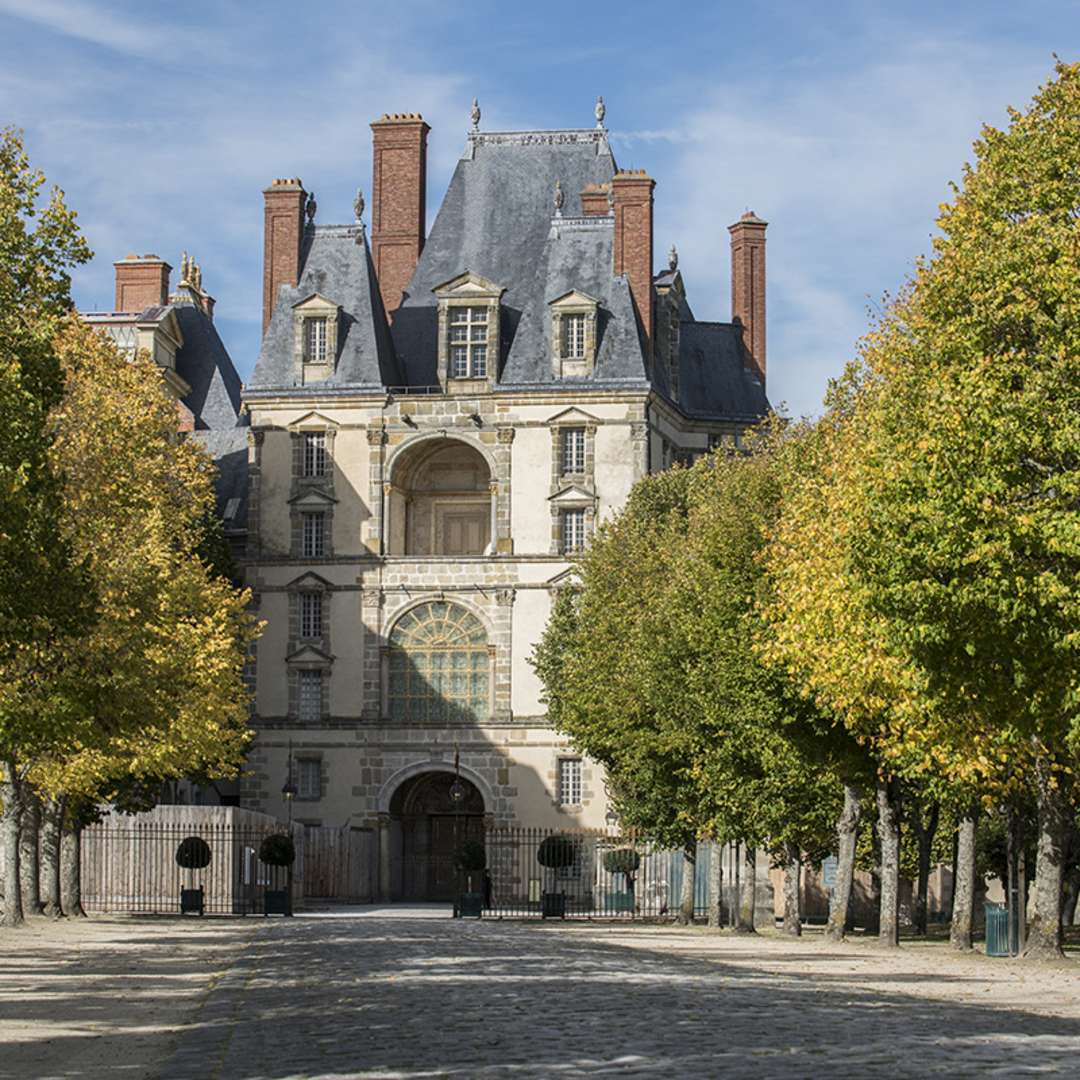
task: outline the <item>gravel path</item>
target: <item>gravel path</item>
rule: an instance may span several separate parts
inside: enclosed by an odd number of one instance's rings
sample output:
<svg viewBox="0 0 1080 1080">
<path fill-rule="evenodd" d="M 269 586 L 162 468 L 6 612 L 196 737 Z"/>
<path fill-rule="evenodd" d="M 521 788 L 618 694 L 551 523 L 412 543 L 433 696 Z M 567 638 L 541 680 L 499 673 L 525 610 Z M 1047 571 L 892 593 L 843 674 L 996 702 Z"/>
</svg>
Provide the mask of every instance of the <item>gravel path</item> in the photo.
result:
<svg viewBox="0 0 1080 1080">
<path fill-rule="evenodd" d="M 1080 970 L 1073 964 L 1041 965 L 952 955 L 943 945 L 908 946 L 891 954 L 861 943 L 834 948 L 812 935 L 794 943 L 769 934 L 753 938 L 672 928 L 498 923 L 407 917 L 391 909 L 354 917 L 299 917 L 293 920 L 90 924 L 101 942 L 68 959 L 54 946 L 33 963 L 30 949 L 20 949 L 13 969 L 9 938 L 0 938 L 0 1042 L 0 1077 L 160 1077 L 170 1080 L 326 1080 L 448 1077 L 499 1080 L 523 1077 L 775 1078 L 1077 1075 L 1080 1046 Z M 89 1050 L 88 1042 L 109 1047 L 106 1055 Z"/>
</svg>

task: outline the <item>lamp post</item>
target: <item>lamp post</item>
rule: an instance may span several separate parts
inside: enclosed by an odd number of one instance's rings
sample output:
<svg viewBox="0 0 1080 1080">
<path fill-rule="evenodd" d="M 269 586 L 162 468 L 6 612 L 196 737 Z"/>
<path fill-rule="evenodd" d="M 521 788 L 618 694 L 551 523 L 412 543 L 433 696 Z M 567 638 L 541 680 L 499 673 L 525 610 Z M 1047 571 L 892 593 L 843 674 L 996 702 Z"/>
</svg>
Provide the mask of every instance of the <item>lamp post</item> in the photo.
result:
<svg viewBox="0 0 1080 1080">
<path fill-rule="evenodd" d="M 285 782 L 281 790 L 282 797 L 288 808 L 288 823 L 291 835 L 291 823 L 293 802 L 297 795 L 298 790 L 293 778 L 293 761 L 291 739 L 288 745 L 287 774 Z"/>
<path fill-rule="evenodd" d="M 462 891 L 460 877 L 461 872 L 457 865 L 460 851 L 460 814 L 462 802 L 466 794 L 466 789 L 460 778 L 460 771 L 459 750 L 455 743 L 455 755 L 454 762 L 455 776 L 448 792 L 454 807 L 454 838 L 453 869 L 457 872 L 454 874 L 459 898 Z M 459 906 L 459 900 L 455 900 L 454 907 L 455 914 L 458 914 Z"/>
</svg>

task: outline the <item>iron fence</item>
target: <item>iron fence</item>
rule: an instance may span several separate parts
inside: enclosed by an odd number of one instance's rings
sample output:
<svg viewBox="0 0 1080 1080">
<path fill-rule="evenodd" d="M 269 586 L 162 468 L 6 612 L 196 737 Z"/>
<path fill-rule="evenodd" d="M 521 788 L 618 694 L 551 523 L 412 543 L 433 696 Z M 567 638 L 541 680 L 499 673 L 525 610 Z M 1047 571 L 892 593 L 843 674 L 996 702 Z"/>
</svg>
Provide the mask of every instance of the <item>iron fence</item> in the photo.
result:
<svg viewBox="0 0 1080 1080">
<path fill-rule="evenodd" d="M 182 906 L 210 914 L 263 914 L 267 907 L 267 891 L 279 894 L 302 880 L 302 845 L 298 845 L 298 863 L 291 869 L 266 864 L 259 857 L 261 843 L 269 834 L 285 831 L 284 826 L 239 826 L 229 823 L 133 823 L 123 826 L 94 825 L 83 831 L 81 876 L 82 906 L 93 912 L 178 913 Z"/>
</svg>

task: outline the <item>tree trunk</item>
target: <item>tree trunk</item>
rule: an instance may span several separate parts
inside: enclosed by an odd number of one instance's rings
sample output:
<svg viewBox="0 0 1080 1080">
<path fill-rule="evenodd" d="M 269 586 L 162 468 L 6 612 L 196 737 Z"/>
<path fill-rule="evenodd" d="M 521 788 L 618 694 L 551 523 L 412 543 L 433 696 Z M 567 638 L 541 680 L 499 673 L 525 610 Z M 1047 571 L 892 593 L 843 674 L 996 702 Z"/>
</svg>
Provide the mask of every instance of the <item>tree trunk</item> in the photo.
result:
<svg viewBox="0 0 1080 1080">
<path fill-rule="evenodd" d="M 975 857 L 976 825 L 974 811 L 969 811 L 958 824 L 954 878 L 954 899 L 952 909 L 950 932 L 950 943 L 955 949 L 968 951 L 972 949 L 976 876 Z"/>
<path fill-rule="evenodd" d="M 708 926 L 719 930 L 723 925 L 723 878 L 722 847 L 718 842 L 713 842 L 710 847 L 710 879 L 708 917 Z"/>
<path fill-rule="evenodd" d="M 738 933 L 755 933 L 756 875 L 756 848 L 746 844 L 744 851 L 744 857 L 742 878 L 739 899 L 738 923 L 737 928 Z"/>
<path fill-rule="evenodd" d="M 24 921 L 21 892 L 19 839 L 21 810 L 21 786 L 14 762 L 9 760 L 0 763 L 0 839 L 4 852 L 3 909 L 0 925 L 10 927 L 22 925 Z"/>
<path fill-rule="evenodd" d="M 70 917 L 86 917 L 81 901 L 81 826 L 76 824 L 63 829 L 61 837 L 61 890 L 63 912 Z"/>
<path fill-rule="evenodd" d="M 23 803 L 20 824 L 20 872 L 22 903 L 25 916 L 42 914 L 43 908 L 40 891 L 39 872 L 39 847 L 40 801 L 29 785 L 24 783 L 23 788 Z"/>
<path fill-rule="evenodd" d="M 896 781 L 878 781 L 877 794 L 881 856 L 879 924 L 878 935 L 880 944 L 889 947 L 896 947 L 899 943 L 899 868 L 900 846 L 900 819 Z"/>
<path fill-rule="evenodd" d="M 1080 869 L 1074 868 L 1066 876 L 1063 900 L 1062 919 L 1063 925 L 1070 926 L 1075 925 L 1077 904 L 1080 899 Z"/>
<path fill-rule="evenodd" d="M 861 808 L 860 803 L 860 792 L 856 784 L 844 783 L 844 805 L 837 823 L 838 857 L 836 880 L 831 898 L 829 918 L 826 929 L 826 939 L 835 942 L 843 941 L 853 884 L 855 849 Z"/>
<path fill-rule="evenodd" d="M 48 799 L 43 804 L 41 816 L 41 847 L 40 884 L 41 896 L 44 903 L 44 914 L 51 918 L 60 918 L 63 914 L 61 900 L 60 831 L 63 806 L 60 800 Z"/>
<path fill-rule="evenodd" d="M 783 927 L 784 933 L 793 936 L 801 936 L 801 853 L 797 844 L 789 842 L 784 849 L 786 857 L 784 875 L 784 910 Z"/>
<path fill-rule="evenodd" d="M 695 897 L 696 857 L 696 843 L 686 844 L 683 851 L 684 861 L 679 913 L 678 922 L 683 925 L 692 925 L 694 920 Z"/>
<path fill-rule="evenodd" d="M 913 926 L 916 934 L 926 936 L 928 928 L 928 892 L 931 863 L 932 847 L 939 819 L 939 804 L 933 803 L 926 819 L 923 818 L 923 805 L 917 801 L 909 818 L 916 836 L 918 851 L 918 873 L 913 914 Z"/>
<path fill-rule="evenodd" d="M 1050 761 L 1040 754 L 1036 762 L 1038 821 L 1038 838 L 1034 895 L 1034 910 L 1028 926 L 1027 944 L 1023 954 L 1025 958 L 1042 959 L 1063 959 L 1061 916 L 1063 873 L 1069 826 L 1069 803 L 1060 787 L 1062 778 L 1053 774 Z"/>
</svg>

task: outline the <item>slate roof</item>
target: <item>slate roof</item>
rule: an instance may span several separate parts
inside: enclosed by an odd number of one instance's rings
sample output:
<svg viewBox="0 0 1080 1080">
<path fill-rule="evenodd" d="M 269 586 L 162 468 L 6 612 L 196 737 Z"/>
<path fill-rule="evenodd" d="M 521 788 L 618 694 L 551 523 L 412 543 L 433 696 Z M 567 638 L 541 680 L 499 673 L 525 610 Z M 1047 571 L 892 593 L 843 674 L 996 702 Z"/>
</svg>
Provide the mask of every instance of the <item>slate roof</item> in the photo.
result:
<svg viewBox="0 0 1080 1080">
<path fill-rule="evenodd" d="M 471 133 L 389 330 L 362 226 L 309 226 L 305 233 L 300 283 L 280 292 L 249 387 L 286 390 L 300 385 L 294 356 L 293 305 L 317 292 L 341 306 L 345 315 L 335 373 L 318 387 L 328 395 L 347 390 L 437 386 L 438 322 L 435 288 L 469 270 L 504 288 L 500 320 L 500 362 L 496 392 L 554 386 L 549 302 L 575 288 L 599 300 L 597 359 L 591 377 L 561 380 L 568 387 L 585 382 L 591 387 L 652 388 L 671 399 L 665 372 L 651 370 L 643 351 L 627 279 L 613 275 L 613 217 L 582 215 L 580 193 L 586 187 L 609 184 L 618 170 L 604 130 L 590 129 L 566 132 Z M 768 410 L 764 389 L 743 365 L 737 328 L 727 323 L 699 323 L 686 303 L 682 304 L 678 406 L 690 416 L 756 418 Z M 554 195 L 557 180 L 564 196 L 560 214 L 555 214 Z M 658 286 L 671 285 L 675 273 L 665 270 L 655 279 Z"/>
<path fill-rule="evenodd" d="M 363 226 L 307 226 L 301 254 L 301 273 L 297 287 L 282 286 L 248 386 L 252 388 L 300 386 L 300 376 L 294 354 L 293 306 L 316 292 L 342 307 L 342 317 L 338 339 L 338 355 L 334 373 L 319 386 L 379 389 L 404 382 L 399 377 Z"/>
<path fill-rule="evenodd" d="M 192 388 L 183 401 L 195 416 L 197 429 L 231 428 L 236 424 L 240 408 L 242 384 L 230 357 L 212 321 L 192 304 L 179 303 L 171 305 L 185 342 L 176 355 L 176 371 Z"/>
<path fill-rule="evenodd" d="M 190 437 L 202 446 L 214 461 L 218 470 L 215 486 L 217 514 L 222 518 L 226 532 L 246 529 L 248 501 L 248 429 L 246 425 L 237 425 L 229 428 L 214 430 L 196 430 Z"/>
</svg>

